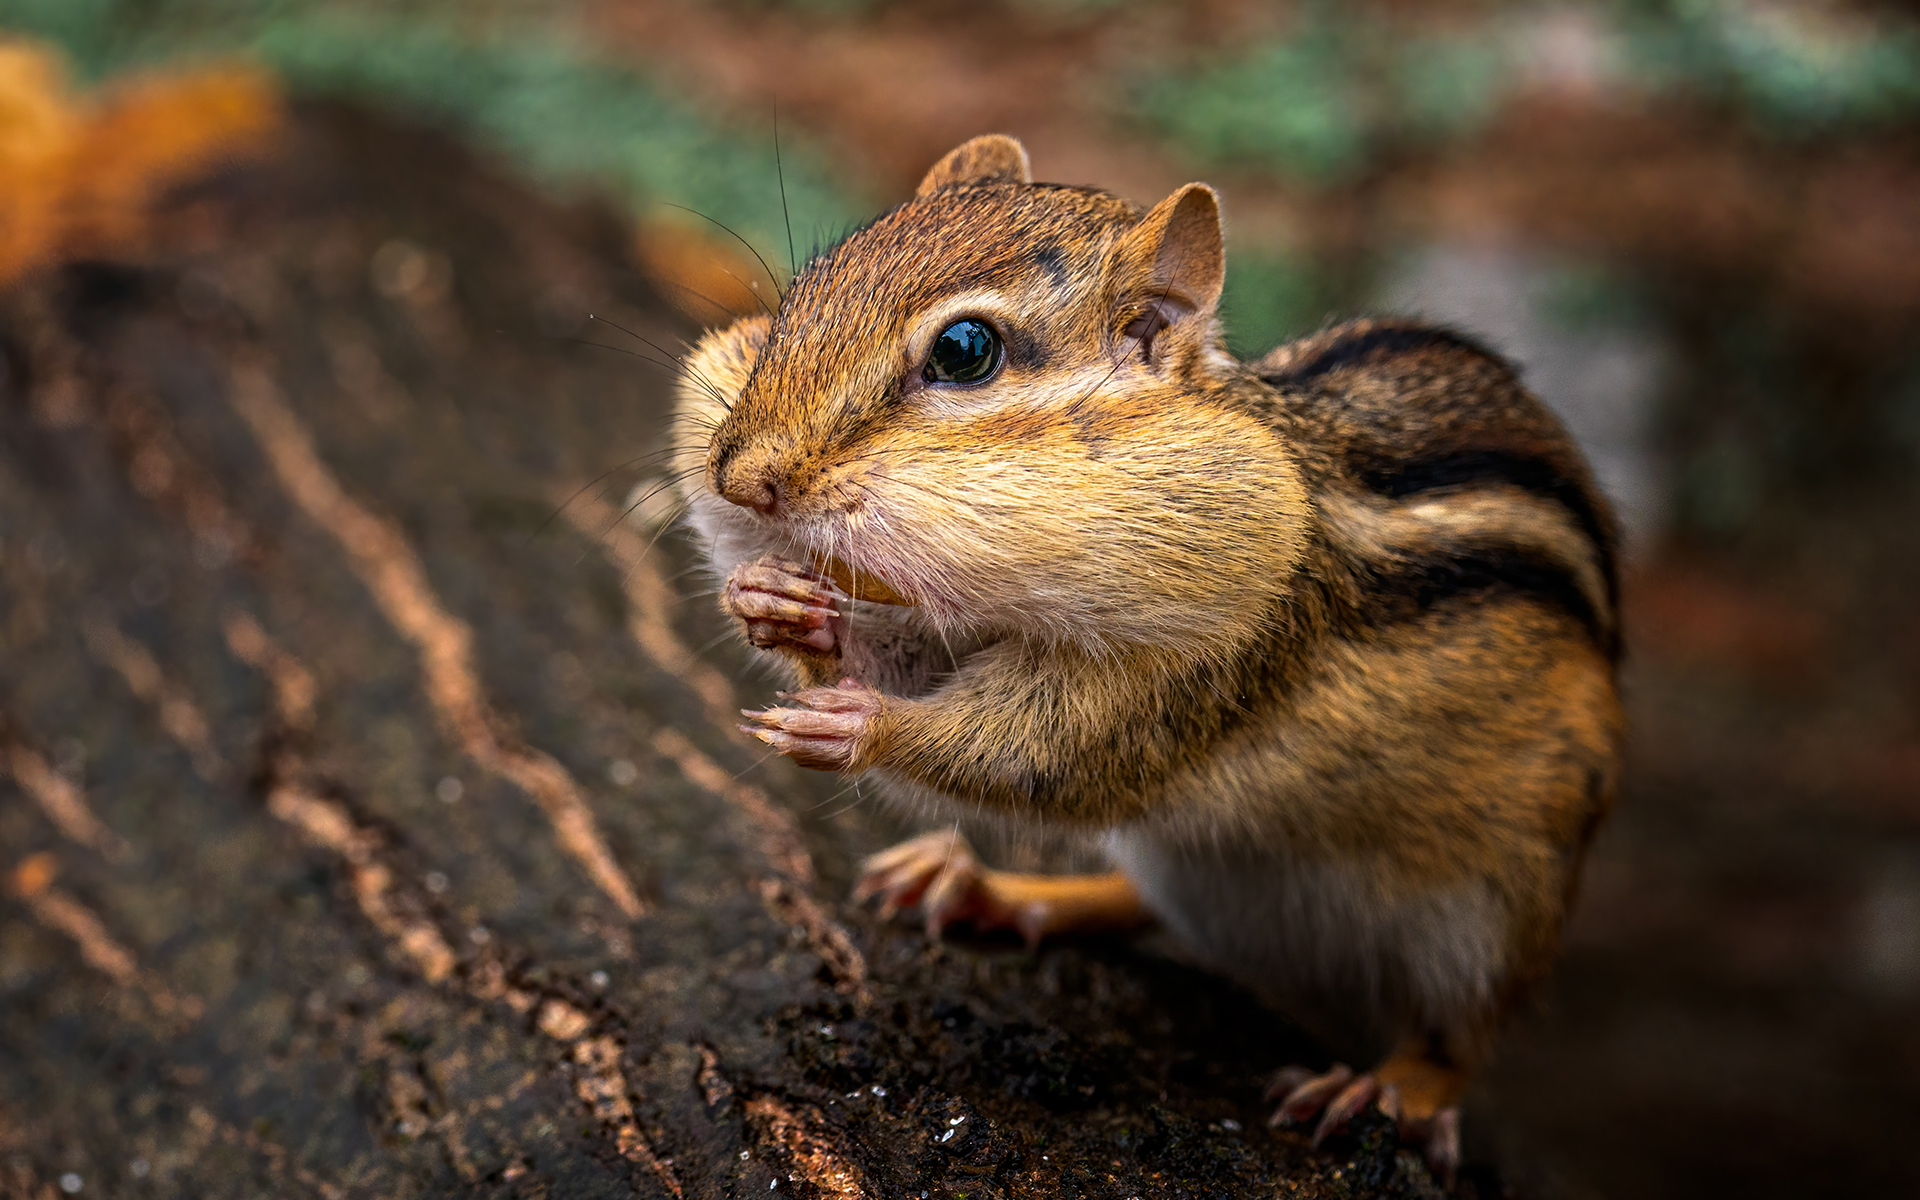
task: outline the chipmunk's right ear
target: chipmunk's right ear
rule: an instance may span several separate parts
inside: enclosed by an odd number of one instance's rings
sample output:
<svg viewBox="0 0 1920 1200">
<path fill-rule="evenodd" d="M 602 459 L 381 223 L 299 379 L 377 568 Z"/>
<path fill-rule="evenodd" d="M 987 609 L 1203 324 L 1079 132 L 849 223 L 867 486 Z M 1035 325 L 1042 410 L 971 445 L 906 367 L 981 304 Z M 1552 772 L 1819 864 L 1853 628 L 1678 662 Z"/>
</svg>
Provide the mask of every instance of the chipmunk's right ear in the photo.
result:
<svg viewBox="0 0 1920 1200">
<path fill-rule="evenodd" d="M 946 187 L 968 183 L 1032 183 L 1029 157 L 1024 147 L 1018 140 L 1005 135 L 990 134 L 973 138 L 950 152 L 931 168 L 917 188 L 916 195 L 923 196 Z"/>
<path fill-rule="evenodd" d="M 1205 183 L 1188 183 L 1153 207 L 1116 247 L 1122 289 L 1134 298 L 1163 296 L 1165 306 L 1177 312 L 1212 311 L 1219 301 L 1224 281 L 1224 237 L 1217 193 Z"/>
<path fill-rule="evenodd" d="M 1125 323 L 1120 333 L 1132 339 L 1151 362 L 1155 340 L 1161 331 L 1193 314 L 1204 314 L 1210 321 L 1222 293 L 1224 278 L 1224 238 L 1217 194 L 1205 183 L 1188 183 L 1155 206 L 1115 246 L 1112 262 L 1114 297 Z"/>
</svg>

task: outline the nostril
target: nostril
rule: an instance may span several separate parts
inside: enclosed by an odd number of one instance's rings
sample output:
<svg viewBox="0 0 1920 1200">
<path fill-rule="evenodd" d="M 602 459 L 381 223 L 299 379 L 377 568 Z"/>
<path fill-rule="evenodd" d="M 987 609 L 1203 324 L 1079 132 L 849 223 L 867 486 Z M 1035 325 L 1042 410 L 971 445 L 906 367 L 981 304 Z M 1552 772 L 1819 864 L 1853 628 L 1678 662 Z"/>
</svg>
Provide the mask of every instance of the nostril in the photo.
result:
<svg viewBox="0 0 1920 1200">
<path fill-rule="evenodd" d="M 756 488 L 750 489 L 753 493 L 748 505 L 768 516 L 772 516 L 777 511 L 781 497 L 781 491 L 777 484 L 770 481 L 761 481 Z"/>
</svg>

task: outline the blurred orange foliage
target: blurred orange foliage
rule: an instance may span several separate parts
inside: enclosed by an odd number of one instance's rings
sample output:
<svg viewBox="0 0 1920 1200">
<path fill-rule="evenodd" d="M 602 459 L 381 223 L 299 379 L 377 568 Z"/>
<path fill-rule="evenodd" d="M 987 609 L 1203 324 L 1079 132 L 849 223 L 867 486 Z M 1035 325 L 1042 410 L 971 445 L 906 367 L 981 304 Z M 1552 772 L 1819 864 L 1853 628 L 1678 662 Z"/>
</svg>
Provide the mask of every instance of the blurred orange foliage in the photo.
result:
<svg viewBox="0 0 1920 1200">
<path fill-rule="evenodd" d="M 146 243 L 152 209 L 169 189 L 218 164 L 258 153 L 281 122 L 282 108 L 274 83 L 259 71 L 235 66 L 208 68 L 189 75 L 135 80 L 98 99 L 73 94 L 58 56 L 43 47 L 20 40 L 0 39 L 0 286 L 39 264 L 66 258 L 138 255 Z"/>
</svg>

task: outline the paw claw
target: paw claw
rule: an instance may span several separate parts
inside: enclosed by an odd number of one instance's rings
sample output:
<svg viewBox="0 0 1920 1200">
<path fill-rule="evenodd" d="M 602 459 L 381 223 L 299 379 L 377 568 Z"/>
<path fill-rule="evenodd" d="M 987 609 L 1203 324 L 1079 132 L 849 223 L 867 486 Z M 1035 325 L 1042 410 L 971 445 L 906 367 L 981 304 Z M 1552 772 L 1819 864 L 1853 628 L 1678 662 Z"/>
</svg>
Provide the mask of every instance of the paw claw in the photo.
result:
<svg viewBox="0 0 1920 1200">
<path fill-rule="evenodd" d="M 1435 1115 L 1422 1153 L 1431 1171 L 1448 1187 L 1452 1186 L 1460 1158 L 1460 1109 L 1456 1106 L 1440 1110 Z"/>
<path fill-rule="evenodd" d="M 1312 1144 L 1316 1147 L 1328 1136 L 1344 1132 L 1351 1120 L 1373 1103 L 1379 1092 L 1379 1087 L 1371 1074 L 1356 1077 L 1328 1103 L 1312 1137 Z"/>
<path fill-rule="evenodd" d="M 836 651 L 841 612 L 838 606 L 848 598 L 830 583 L 803 567 L 772 555 L 735 566 L 722 590 L 721 608 L 742 621 L 749 643 L 764 649 L 804 649 L 811 653 L 830 654 Z"/>
<path fill-rule="evenodd" d="M 1336 1062 L 1327 1072 L 1310 1078 L 1293 1089 L 1282 1102 L 1274 1117 L 1275 1123 L 1297 1123 L 1320 1111 L 1353 1080 L 1353 1073 L 1350 1067 Z"/>
<path fill-rule="evenodd" d="M 1460 1159 L 1460 1113 L 1457 1106 L 1442 1109 L 1428 1117 L 1407 1117 L 1399 1087 L 1392 1083 L 1382 1084 L 1372 1072 L 1357 1075 L 1345 1064 L 1334 1064 L 1327 1072 L 1317 1074 L 1296 1065 L 1280 1070 L 1267 1091 L 1268 1099 L 1284 1093 L 1285 1097 L 1268 1122 L 1271 1126 L 1296 1125 L 1319 1113 L 1312 1139 L 1313 1146 L 1344 1131 L 1354 1118 L 1373 1105 L 1395 1122 L 1402 1142 L 1419 1147 L 1434 1176 L 1450 1187 Z"/>
<path fill-rule="evenodd" d="M 1316 1073 L 1309 1068 L 1297 1065 L 1290 1065 L 1278 1071 L 1264 1092 L 1264 1098 L 1271 1102 L 1288 1096 L 1304 1084 L 1316 1077 Z"/>
<path fill-rule="evenodd" d="M 916 838 L 869 857 L 863 865 L 863 874 L 853 893 L 856 901 L 881 896 L 880 916 L 886 920 L 915 903 L 923 910 L 927 936 L 937 941 L 949 926 L 964 921 L 989 928 L 1020 928 L 1019 916 L 996 904 L 988 893 L 987 875 L 964 840 L 952 833 L 938 832 Z"/>
<path fill-rule="evenodd" d="M 883 701 L 879 693 L 865 688 L 854 690 L 813 688 L 782 697 L 792 702 L 787 706 L 741 711 L 752 724 L 740 728 L 803 766 L 821 769 L 841 770 L 856 765 L 859 744 Z"/>
</svg>

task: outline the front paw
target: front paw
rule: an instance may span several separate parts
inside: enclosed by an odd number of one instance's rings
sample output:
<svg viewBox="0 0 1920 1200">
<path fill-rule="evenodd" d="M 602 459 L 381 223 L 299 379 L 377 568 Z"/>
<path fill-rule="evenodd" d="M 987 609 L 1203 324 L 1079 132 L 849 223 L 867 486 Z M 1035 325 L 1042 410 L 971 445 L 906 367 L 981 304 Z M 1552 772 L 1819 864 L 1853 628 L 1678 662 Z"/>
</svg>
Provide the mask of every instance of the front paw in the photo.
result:
<svg viewBox="0 0 1920 1200">
<path fill-rule="evenodd" d="M 778 694 L 792 705 L 761 710 L 741 710 L 752 723 L 741 728 L 802 766 L 824 770 L 845 770 L 865 765 L 863 747 L 884 701 L 880 693 L 849 678 L 836 687 L 807 688 L 795 693 Z"/>
<path fill-rule="evenodd" d="M 838 606 L 846 598 L 829 579 L 791 561 L 768 555 L 733 568 L 721 593 L 721 608 L 743 622 L 749 643 L 763 649 L 789 649 L 812 655 L 832 655 L 838 651 L 838 638 L 842 619 Z"/>
</svg>

